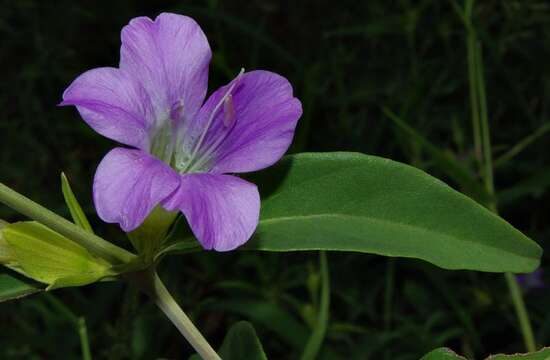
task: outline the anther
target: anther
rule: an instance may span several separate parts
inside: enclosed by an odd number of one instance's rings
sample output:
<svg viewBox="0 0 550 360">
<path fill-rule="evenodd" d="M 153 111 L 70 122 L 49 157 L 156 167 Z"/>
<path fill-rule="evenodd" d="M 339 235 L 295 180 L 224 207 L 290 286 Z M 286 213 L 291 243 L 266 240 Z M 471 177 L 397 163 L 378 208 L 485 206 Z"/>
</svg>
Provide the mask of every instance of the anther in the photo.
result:
<svg viewBox="0 0 550 360">
<path fill-rule="evenodd" d="M 224 103 L 224 113 L 223 122 L 225 127 L 230 127 L 234 124 L 236 116 L 235 115 L 235 110 L 233 100 L 233 98 L 231 94 L 230 94 L 225 98 Z"/>
</svg>

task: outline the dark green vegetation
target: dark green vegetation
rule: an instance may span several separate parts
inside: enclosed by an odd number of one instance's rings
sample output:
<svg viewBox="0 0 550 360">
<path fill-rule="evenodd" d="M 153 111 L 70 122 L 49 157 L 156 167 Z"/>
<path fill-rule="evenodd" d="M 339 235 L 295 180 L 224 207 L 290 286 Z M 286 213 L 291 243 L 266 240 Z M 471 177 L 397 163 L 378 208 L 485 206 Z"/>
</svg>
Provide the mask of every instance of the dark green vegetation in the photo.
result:
<svg viewBox="0 0 550 360">
<path fill-rule="evenodd" d="M 56 107 L 63 90 L 79 73 L 94 67 L 117 64 L 120 28 L 132 17 L 170 11 L 192 15 L 208 34 L 214 53 L 210 79 L 211 89 L 225 83 L 242 67 L 270 69 L 289 77 L 305 109 L 292 151 L 357 151 L 411 163 L 483 202 L 491 200 L 480 185 L 472 137 L 465 26 L 451 1 L 434 0 L 414 1 L 198 1 L 139 2 L 126 0 L 93 3 L 70 1 L 2 1 L 0 8 L 0 110 L 0 137 L 1 181 L 69 218 L 60 189 L 59 174 L 63 169 L 98 233 L 120 244 L 127 242 L 115 226 L 102 224 L 93 214 L 90 190 L 95 166 L 113 143 L 95 134 L 81 120 L 74 109 Z M 502 274 L 445 271 L 420 261 L 386 258 L 364 254 L 328 253 L 331 295 L 327 336 L 322 349 L 323 358 L 417 359 L 436 347 L 445 345 L 468 357 L 524 350 Z M 502 216 L 548 251 L 550 240 L 550 153 L 550 66 L 550 5 L 544 0 L 483 0 L 474 8 L 474 28 L 482 44 L 495 167 L 496 200 Z M 168 257 L 159 269 L 169 288 L 217 349 L 231 325 L 242 319 L 252 322 L 270 358 L 292 359 L 298 357 L 318 319 L 321 306 L 319 256 L 315 253 L 263 253 L 239 252 L 230 254 L 205 253 Z M 131 289 L 120 284 L 104 283 L 78 289 L 66 289 L 0 305 L 0 358 L 80 358 L 79 332 L 85 319 L 94 359 L 184 358 L 193 352 L 161 312 Z M 550 291 L 530 288 L 525 296 L 539 344 L 550 344 Z M 0 206 L 0 218 L 13 222 L 21 217 Z M 548 266 L 548 254 L 543 255 L 543 268 Z"/>
</svg>

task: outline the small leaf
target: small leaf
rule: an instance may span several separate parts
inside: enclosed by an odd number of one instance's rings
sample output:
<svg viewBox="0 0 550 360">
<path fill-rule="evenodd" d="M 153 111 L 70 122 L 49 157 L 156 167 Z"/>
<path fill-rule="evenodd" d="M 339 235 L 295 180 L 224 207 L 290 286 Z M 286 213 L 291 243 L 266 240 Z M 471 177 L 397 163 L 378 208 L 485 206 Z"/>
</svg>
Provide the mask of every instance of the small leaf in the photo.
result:
<svg viewBox="0 0 550 360">
<path fill-rule="evenodd" d="M 6 269 L 0 269 L 0 302 L 16 299 L 30 295 L 44 290 L 42 285 L 33 281 L 22 277 L 13 272 Z"/>
<path fill-rule="evenodd" d="M 87 218 L 73 192 L 71 188 L 68 180 L 65 174 L 62 171 L 61 176 L 61 183 L 62 191 L 64 198 L 74 222 L 76 224 L 88 232 L 93 233 L 93 230 Z"/>
<path fill-rule="evenodd" d="M 518 354 L 507 355 L 499 354 L 490 356 L 485 360 L 550 360 L 550 347 L 548 347 L 535 352 L 530 353 Z"/>
<path fill-rule="evenodd" d="M 484 359 L 487 360 L 550 360 L 550 348 L 545 348 L 535 352 L 530 353 L 516 354 L 506 355 L 502 354 L 492 355 Z M 438 348 L 423 356 L 420 360 L 468 360 L 463 357 L 458 355 L 451 350 L 447 348 Z"/>
<path fill-rule="evenodd" d="M 423 356 L 420 360 L 467 360 L 467 359 L 458 355 L 451 350 L 447 348 L 438 348 Z"/>
<path fill-rule="evenodd" d="M 85 285 L 99 280 L 105 277 L 114 275 L 109 264 L 105 261 L 90 254 L 86 249 L 44 226 L 36 222 L 19 222 L 6 226 L 2 231 L 3 236 L 18 266 L 26 276 L 40 282 L 52 285 L 52 287 Z"/>
<path fill-rule="evenodd" d="M 209 305 L 209 309 L 221 310 L 238 314 L 251 320 L 256 324 L 260 324 L 268 329 L 278 336 L 289 345 L 296 349 L 302 350 L 308 338 L 308 329 L 300 322 L 294 318 L 291 314 L 274 302 L 262 301 L 237 301 L 225 300 L 227 301 L 217 302 Z"/>
<path fill-rule="evenodd" d="M 244 359 L 251 360 L 267 360 L 265 353 L 253 327 L 249 322 L 241 321 L 232 326 L 227 334 L 219 351 L 221 358 L 225 360 L 240 360 Z"/>
</svg>

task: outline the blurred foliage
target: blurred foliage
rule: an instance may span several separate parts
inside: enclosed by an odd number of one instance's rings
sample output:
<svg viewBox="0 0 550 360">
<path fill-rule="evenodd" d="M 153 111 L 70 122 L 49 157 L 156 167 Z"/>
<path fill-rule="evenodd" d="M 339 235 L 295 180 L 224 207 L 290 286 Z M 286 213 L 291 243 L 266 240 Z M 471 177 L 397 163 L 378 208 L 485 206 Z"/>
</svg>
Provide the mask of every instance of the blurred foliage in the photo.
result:
<svg viewBox="0 0 550 360">
<path fill-rule="evenodd" d="M 118 65 L 119 31 L 132 17 L 170 11 L 193 16 L 207 32 L 214 54 L 210 75 L 211 90 L 229 81 L 240 68 L 273 70 L 289 78 L 305 108 L 292 151 L 352 150 L 388 157 L 415 165 L 459 188 L 440 158 L 453 160 L 475 177 L 469 105 L 465 31 L 454 0 L 288 1 L 263 0 L 251 1 L 78 1 L 0 0 L 0 145 L 1 181 L 67 217 L 58 177 L 64 170 L 97 232 L 112 240 L 127 243 L 115 226 L 102 224 L 93 214 L 90 192 L 94 168 L 113 143 L 93 133 L 72 108 L 56 108 L 65 87 L 79 74 L 93 67 Z M 417 359 L 434 348 L 445 345 L 471 358 L 499 352 L 508 353 L 524 350 L 502 275 L 445 271 L 417 261 L 330 252 L 331 305 L 327 332 L 320 359 Z M 550 4 L 543 0 L 484 0 L 475 4 L 474 23 L 484 51 L 487 89 L 494 153 L 498 165 L 495 178 L 501 215 L 548 250 L 550 246 L 550 164 L 548 126 L 550 119 Z M 270 359 L 297 359 L 316 322 L 320 302 L 318 254 L 262 254 L 237 252 L 229 254 L 202 253 L 168 258 L 159 269 L 168 286 L 216 348 L 231 325 L 240 320 L 251 320 Z M 94 359 L 186 358 L 193 352 L 156 307 L 122 284 L 104 283 L 77 289 L 69 289 L 0 305 L 0 359 L 63 359 L 80 357 L 80 342 L 74 317 L 85 317 Z M 531 289 L 525 295 L 539 344 L 550 344 L 550 293 L 542 289 Z M 0 206 L 0 219 L 15 220 L 20 216 Z M 548 254 L 542 264 L 548 269 Z"/>
</svg>

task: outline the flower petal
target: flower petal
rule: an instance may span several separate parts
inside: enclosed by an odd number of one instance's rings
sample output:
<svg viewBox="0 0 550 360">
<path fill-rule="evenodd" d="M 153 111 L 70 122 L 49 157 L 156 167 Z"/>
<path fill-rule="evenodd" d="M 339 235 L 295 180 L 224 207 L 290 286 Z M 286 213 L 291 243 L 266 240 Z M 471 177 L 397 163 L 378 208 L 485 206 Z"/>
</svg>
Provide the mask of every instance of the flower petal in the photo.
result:
<svg viewBox="0 0 550 360">
<path fill-rule="evenodd" d="M 177 189 L 180 181 L 179 175 L 168 166 L 159 160 L 140 150 L 120 148 L 115 148 L 106 155 L 99 165 L 94 178 L 93 192 L 95 207 L 100 218 L 109 223 L 118 223 L 124 231 L 128 232 L 137 228 L 149 214 L 153 208 Z"/>
<path fill-rule="evenodd" d="M 293 91 L 291 85 L 284 77 L 268 71 L 253 71 L 243 74 L 228 85 L 221 88 L 211 95 L 198 114 L 196 126 L 205 126 L 212 113 L 218 108 L 200 148 L 199 154 L 211 159 L 211 172 L 218 173 L 255 171 L 269 166 L 276 162 L 287 150 L 292 140 L 297 122 L 302 113 L 301 101 L 293 97 Z M 232 84 L 234 84 L 231 94 L 223 99 Z M 227 102 L 222 106 L 216 106 L 222 101 Z"/>
<path fill-rule="evenodd" d="M 121 33 L 122 46 L 121 51 L 120 68 L 133 74 L 147 90 L 151 96 L 155 106 L 157 119 L 171 115 L 165 111 L 180 109 L 174 113 L 183 113 L 184 117 L 188 119 L 193 118 L 202 104 L 206 94 L 208 78 L 208 67 L 211 57 L 211 51 L 206 36 L 194 20 L 185 16 L 167 13 L 162 13 L 154 21 L 147 17 L 140 17 L 132 19 L 128 25 L 124 27 Z"/>
<path fill-rule="evenodd" d="M 74 80 L 72 84 L 66 89 L 63 95 L 63 100 L 60 105 L 75 105 L 84 120 L 97 132 L 111 139 L 127 145 L 145 149 L 149 147 L 148 130 L 149 125 L 152 120 L 152 110 L 149 98 L 142 87 L 123 71 L 115 68 L 98 68 L 87 71 Z"/>
<path fill-rule="evenodd" d="M 227 251 L 232 250 L 246 242 L 252 235 L 259 221 L 260 198 L 257 187 L 253 184 L 234 176 L 228 175 L 218 175 L 197 173 L 193 174 L 182 175 L 180 188 L 161 205 L 169 211 L 179 209 L 184 213 L 193 232 L 204 248 L 208 250 Z"/>
</svg>

